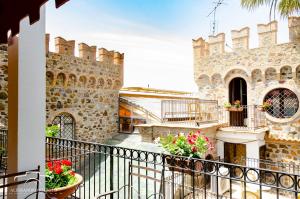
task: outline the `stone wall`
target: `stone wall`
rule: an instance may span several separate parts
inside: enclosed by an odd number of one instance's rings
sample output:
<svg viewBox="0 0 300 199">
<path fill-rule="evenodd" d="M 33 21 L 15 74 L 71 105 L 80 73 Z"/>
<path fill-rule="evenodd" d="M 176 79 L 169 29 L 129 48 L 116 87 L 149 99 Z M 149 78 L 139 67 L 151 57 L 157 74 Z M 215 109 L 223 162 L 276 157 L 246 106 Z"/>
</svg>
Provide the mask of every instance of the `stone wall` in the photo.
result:
<svg viewBox="0 0 300 199">
<path fill-rule="evenodd" d="M 199 88 L 200 98 L 207 99 L 217 100 L 221 106 L 229 100 L 229 84 L 232 79 L 239 77 L 245 79 L 247 86 L 247 105 L 261 105 L 266 94 L 270 91 L 277 88 L 286 88 L 296 93 L 300 102 L 300 44 L 299 39 L 300 17 L 289 17 L 289 30 L 290 42 L 281 44 L 277 44 L 277 22 L 275 21 L 265 24 L 258 24 L 257 27 L 259 42 L 259 47 L 253 49 L 249 49 L 249 33 L 250 31 L 248 27 L 232 31 L 232 52 L 226 52 L 224 48 L 226 35 L 221 33 L 215 36 L 210 36 L 207 42 L 202 38 L 193 40 L 194 56 L 194 78 Z M 296 132 L 300 135 L 299 125 L 300 119 L 300 107 L 295 116 L 289 119 L 285 118 L 279 119 L 267 117 L 269 126 L 271 131 L 283 131 L 287 134 Z"/>
<path fill-rule="evenodd" d="M 266 157 L 271 160 L 275 162 L 279 162 L 290 163 L 295 162 L 293 163 L 299 164 L 300 162 L 300 141 L 294 141 L 290 140 L 278 139 L 267 138 L 266 141 Z"/>
<path fill-rule="evenodd" d="M 75 40 L 68 41 L 61 37 L 55 38 L 55 46 L 56 52 L 49 52 L 49 35 L 46 35 L 46 71 L 46 79 L 47 83 L 46 94 L 46 117 L 47 125 L 51 124 L 56 117 L 62 114 L 68 114 L 73 120 L 75 124 L 74 134 L 74 138 L 85 141 L 102 142 L 106 139 L 111 138 L 113 134 L 118 133 L 118 115 L 119 91 L 123 84 L 123 63 L 124 55 L 117 52 L 107 50 L 103 48 L 99 49 L 98 53 L 99 61 L 96 60 L 96 47 L 87 45 L 83 43 L 79 43 L 79 57 L 74 57 Z M 0 47 L 0 66 L 1 70 L 0 75 L 0 120 L 6 126 L 7 120 L 7 50 Z"/>
<path fill-rule="evenodd" d="M 3 127 L 5 128 L 7 126 L 7 122 L 8 104 L 8 63 L 7 46 L 5 45 L 0 45 L 0 128 Z"/>
</svg>

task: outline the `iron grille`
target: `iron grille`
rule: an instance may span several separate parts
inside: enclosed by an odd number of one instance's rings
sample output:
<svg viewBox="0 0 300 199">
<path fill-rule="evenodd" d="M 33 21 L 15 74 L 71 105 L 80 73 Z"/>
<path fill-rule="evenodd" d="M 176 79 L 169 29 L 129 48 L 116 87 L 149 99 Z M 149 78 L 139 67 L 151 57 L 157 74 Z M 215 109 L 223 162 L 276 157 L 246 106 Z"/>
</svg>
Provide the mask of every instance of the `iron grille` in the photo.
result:
<svg viewBox="0 0 300 199">
<path fill-rule="evenodd" d="M 271 107 L 267 109 L 267 113 L 276 118 L 289 118 L 295 115 L 298 110 L 299 106 L 299 101 L 295 93 L 288 89 L 282 88 L 278 88 L 280 89 L 275 89 L 271 91 L 265 96 L 264 101 L 270 101 L 271 103 Z"/>
<path fill-rule="evenodd" d="M 67 113 L 63 113 L 55 117 L 52 123 L 54 125 L 58 125 L 60 126 L 60 130 L 59 137 L 61 138 L 70 139 L 74 139 L 75 131 L 75 121 L 73 117 L 69 114 Z"/>
</svg>

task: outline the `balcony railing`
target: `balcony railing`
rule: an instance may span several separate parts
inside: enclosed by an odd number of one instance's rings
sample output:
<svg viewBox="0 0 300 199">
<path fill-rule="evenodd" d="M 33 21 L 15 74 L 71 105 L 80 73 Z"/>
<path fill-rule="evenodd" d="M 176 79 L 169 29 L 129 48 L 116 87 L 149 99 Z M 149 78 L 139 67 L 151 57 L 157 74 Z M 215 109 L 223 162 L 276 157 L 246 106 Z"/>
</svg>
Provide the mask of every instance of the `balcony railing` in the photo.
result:
<svg viewBox="0 0 300 199">
<path fill-rule="evenodd" d="M 194 125 L 199 126 L 201 123 L 218 122 L 219 118 L 218 108 L 218 104 L 216 100 L 212 100 L 190 99 L 186 99 L 184 100 L 163 100 L 161 103 L 161 116 L 163 123 L 179 123 L 188 125 Z"/>
<path fill-rule="evenodd" d="M 68 159 L 72 161 L 75 171 L 84 177 L 84 183 L 73 197 L 80 198 L 93 198 L 99 194 L 108 193 L 102 198 L 158 198 L 156 199 L 167 198 L 205 199 L 212 198 L 266 198 L 270 199 L 274 198 L 289 198 L 298 199 L 300 188 L 300 176 L 297 174 L 255 167 L 251 167 L 235 164 L 224 163 L 224 162 L 173 156 L 170 155 L 100 144 L 55 138 L 47 138 L 46 147 L 48 161 L 56 159 Z M 107 193 L 108 191 L 119 190 L 119 191 Z"/>
<path fill-rule="evenodd" d="M 220 122 L 224 124 L 226 124 L 226 126 L 235 128 L 240 129 L 250 129 L 254 130 L 260 128 L 266 127 L 267 126 L 267 122 L 265 112 L 261 111 L 258 105 L 243 105 L 238 108 L 229 108 L 219 107 Z"/>
</svg>

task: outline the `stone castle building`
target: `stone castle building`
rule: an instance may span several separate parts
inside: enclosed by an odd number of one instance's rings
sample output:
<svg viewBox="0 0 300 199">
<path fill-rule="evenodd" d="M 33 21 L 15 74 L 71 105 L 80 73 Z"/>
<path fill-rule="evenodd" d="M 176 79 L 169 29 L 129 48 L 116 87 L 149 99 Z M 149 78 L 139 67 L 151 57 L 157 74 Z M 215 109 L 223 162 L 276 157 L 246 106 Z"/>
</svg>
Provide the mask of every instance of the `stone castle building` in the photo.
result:
<svg viewBox="0 0 300 199">
<path fill-rule="evenodd" d="M 239 100 L 244 107 L 240 117 L 235 117 L 233 113 L 229 112 L 225 113 L 225 117 L 229 117 L 230 126 L 251 127 L 251 122 L 254 126 L 257 119 L 255 114 L 263 114 L 266 118 L 266 128 L 257 128 L 255 131 L 251 130 L 233 131 L 227 128 L 227 132 L 220 130 L 216 134 L 218 153 L 223 158 L 227 149 L 232 150 L 236 150 L 246 156 L 249 154 L 262 158 L 261 154 L 266 151 L 267 157 L 276 161 L 284 159 L 287 161 L 300 161 L 300 111 L 299 107 L 300 91 L 300 17 L 290 17 L 288 20 L 289 36 L 289 43 L 277 44 L 277 33 L 278 29 L 277 22 L 273 21 L 267 24 L 258 24 L 257 29 L 259 41 L 259 46 L 253 49 L 249 49 L 249 27 L 231 31 L 232 45 L 232 52 L 225 52 L 225 34 L 221 33 L 215 36 L 210 36 L 207 41 L 202 38 L 193 40 L 194 58 L 194 78 L 203 99 L 209 99 L 218 100 L 218 103 L 222 108 L 224 103 Z M 266 100 L 270 100 L 273 104 L 266 112 L 260 112 L 255 105 L 262 105 Z M 234 147 L 228 147 L 231 143 Z"/>
<path fill-rule="evenodd" d="M 60 37 L 55 37 L 55 52 L 49 52 L 49 33 L 46 36 L 46 67 L 47 71 L 46 76 L 46 117 L 47 125 L 55 124 L 59 124 L 61 128 L 60 136 L 66 138 L 71 138 L 88 141 L 102 142 L 118 132 L 118 127 L 119 91 L 123 84 L 123 74 L 124 54 L 113 51 L 109 51 L 103 48 L 97 50 L 97 46 L 89 46 L 84 43 L 78 44 L 79 53 L 79 57 L 75 57 L 74 53 L 75 45 L 75 40 L 68 41 Z M 7 69 L 7 47 L 3 45 L 0 49 L 0 66 L 1 70 L 0 79 L 0 116 L 1 122 L 5 127 L 7 124 L 7 111 L 8 95 L 7 80 L 8 76 Z"/>
</svg>

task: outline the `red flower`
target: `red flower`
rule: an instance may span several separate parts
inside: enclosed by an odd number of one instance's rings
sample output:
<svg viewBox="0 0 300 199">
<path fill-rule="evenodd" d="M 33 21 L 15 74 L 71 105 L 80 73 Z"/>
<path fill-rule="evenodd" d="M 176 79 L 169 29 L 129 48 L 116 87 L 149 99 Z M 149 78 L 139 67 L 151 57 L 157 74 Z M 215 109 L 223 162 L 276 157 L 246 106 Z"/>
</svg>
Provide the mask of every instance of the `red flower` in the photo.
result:
<svg viewBox="0 0 300 199">
<path fill-rule="evenodd" d="M 72 165 L 71 161 L 67 160 L 63 160 L 62 159 L 61 164 L 67 166 L 72 166 Z"/>
<path fill-rule="evenodd" d="M 75 172 L 71 170 L 69 173 L 70 175 L 75 176 Z"/>
<path fill-rule="evenodd" d="M 50 171 L 53 170 L 53 166 L 52 162 L 48 162 L 47 165 L 47 167 Z"/>
<path fill-rule="evenodd" d="M 194 152 L 194 153 L 198 151 L 197 147 L 195 146 L 192 147 L 192 152 Z"/>
<path fill-rule="evenodd" d="M 62 169 L 61 166 L 55 166 L 54 168 L 54 172 L 59 175 L 64 171 Z"/>
<path fill-rule="evenodd" d="M 195 143 L 196 140 L 191 137 L 188 137 L 188 141 L 190 145 L 196 144 Z"/>
</svg>

